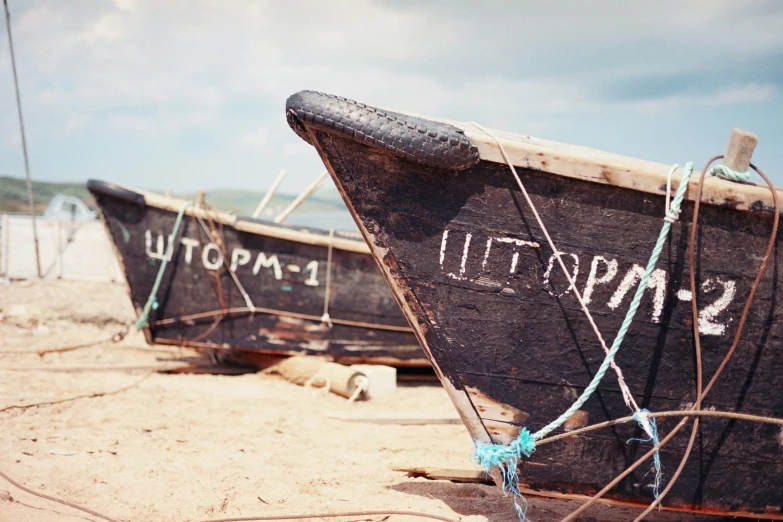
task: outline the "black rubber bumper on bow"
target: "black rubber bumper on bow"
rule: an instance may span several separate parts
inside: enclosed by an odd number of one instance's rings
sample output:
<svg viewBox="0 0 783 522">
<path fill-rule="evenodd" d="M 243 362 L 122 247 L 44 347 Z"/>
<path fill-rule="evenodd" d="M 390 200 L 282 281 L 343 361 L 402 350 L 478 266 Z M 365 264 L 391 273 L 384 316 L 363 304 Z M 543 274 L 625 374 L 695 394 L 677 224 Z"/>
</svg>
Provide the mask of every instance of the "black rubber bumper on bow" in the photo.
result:
<svg viewBox="0 0 783 522">
<path fill-rule="evenodd" d="M 313 91 L 302 91 L 289 97 L 286 103 L 286 116 L 290 127 L 307 142 L 312 144 L 307 128 L 340 135 L 368 145 L 381 148 L 410 161 L 438 168 L 462 170 L 478 163 L 480 158 L 477 147 L 466 137 L 461 129 L 451 125 L 380 109 L 345 98 Z"/>
<path fill-rule="evenodd" d="M 89 179 L 86 185 L 88 190 L 94 195 L 103 195 L 122 200 L 141 207 L 146 206 L 144 195 L 108 182 L 93 179 Z"/>
</svg>

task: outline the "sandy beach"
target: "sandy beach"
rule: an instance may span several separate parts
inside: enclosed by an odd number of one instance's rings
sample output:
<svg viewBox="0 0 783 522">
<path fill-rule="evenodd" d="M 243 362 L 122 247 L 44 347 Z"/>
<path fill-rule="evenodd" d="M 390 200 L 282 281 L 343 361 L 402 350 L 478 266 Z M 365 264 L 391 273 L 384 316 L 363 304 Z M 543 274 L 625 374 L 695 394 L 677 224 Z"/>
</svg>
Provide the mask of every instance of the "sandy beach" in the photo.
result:
<svg viewBox="0 0 783 522">
<path fill-rule="evenodd" d="M 37 351 L 109 338 L 135 317 L 121 284 L 23 281 L 0 285 L 0 409 L 111 391 L 139 383 L 123 392 L 49 405 L 0 410 L 0 470 L 30 488 L 85 506 L 120 521 L 176 521 L 368 510 L 413 510 L 469 522 L 518 520 L 508 499 L 494 486 L 412 478 L 391 468 L 396 466 L 471 469 L 471 439 L 462 424 L 388 425 L 351 422 L 329 418 L 338 412 L 369 415 L 413 412 L 441 418 L 456 415 L 447 395 L 436 382 L 401 383 L 395 394 L 352 404 L 335 394 L 321 395 L 271 374 L 218 375 L 198 373 L 150 373 L 150 368 L 196 356 L 191 350 L 147 346 L 140 333 L 132 333 L 119 343 L 104 342 L 93 347 L 39 357 Z M 28 494 L 0 480 L 0 521 L 100 520 L 91 516 Z M 573 502 L 531 500 L 528 516 L 535 521 L 558 520 L 576 506 Z M 402 515 L 351 516 L 340 520 L 367 521 L 425 520 Z M 636 511 L 617 507 L 609 514 L 580 520 L 630 520 Z M 657 513 L 650 520 L 695 520 L 684 515 Z"/>
</svg>

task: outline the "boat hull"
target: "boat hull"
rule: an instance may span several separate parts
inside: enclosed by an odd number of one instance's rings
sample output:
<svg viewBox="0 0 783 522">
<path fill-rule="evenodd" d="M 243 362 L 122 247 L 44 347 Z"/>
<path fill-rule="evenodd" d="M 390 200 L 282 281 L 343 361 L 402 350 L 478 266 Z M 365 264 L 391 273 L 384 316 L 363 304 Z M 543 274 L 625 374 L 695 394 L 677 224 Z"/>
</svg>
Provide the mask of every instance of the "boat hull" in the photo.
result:
<svg viewBox="0 0 783 522">
<path fill-rule="evenodd" d="M 347 250 L 354 244 L 364 247 L 362 243 L 347 240 L 337 231 L 330 240 L 326 232 L 302 231 L 268 223 L 264 224 L 238 219 L 232 224 L 220 213 L 202 212 L 200 221 L 195 218 L 190 206 L 177 233 L 171 258 L 163 274 L 157 296 L 157 305 L 151 311 L 145 332 L 148 342 L 189 346 L 193 348 L 279 355 L 322 355 L 346 363 L 371 362 L 404 366 L 429 366 L 370 254 Z M 158 196 L 156 204 L 150 204 L 141 193 L 92 180 L 89 185 L 126 277 L 132 302 L 139 316 L 150 296 L 176 220 L 178 203 Z M 323 318 L 328 270 L 328 309 L 331 326 Z M 255 226 L 276 232 L 277 237 L 249 231 Z M 289 233 L 297 234 L 312 244 L 285 238 Z M 333 247 L 329 263 L 329 241 L 349 246 L 342 248 Z"/>
<path fill-rule="evenodd" d="M 523 425 L 535 433 L 572 405 L 591 380 L 605 355 L 506 164 L 483 159 L 461 170 L 412 161 L 386 148 L 361 142 L 355 130 L 351 135 L 298 119 L 334 179 L 419 340 L 475 440 L 505 444 L 514 439 Z M 704 379 L 711 378 L 730 346 L 739 317 L 769 237 L 772 215 L 760 201 L 756 212 L 740 211 L 729 203 L 701 206 L 696 267 L 689 267 L 687 251 L 693 202 L 685 201 L 680 220 L 673 225 L 640 308 L 616 360 L 638 404 L 653 411 L 688 409 L 695 399 L 695 372 L 689 279 L 690 269 L 696 269 Z M 663 222 L 665 196 L 624 188 L 607 179 L 600 183 L 519 167 L 519 174 L 608 344 L 618 331 Z M 780 426 L 704 417 L 692 455 L 664 503 L 666 508 L 777 519 L 783 518 L 783 433 Z M 781 313 L 777 300 L 780 261 L 776 253 L 761 283 L 736 355 L 703 404 L 704 409 L 728 410 L 774 417 L 783 417 L 783 363 Z M 632 422 L 542 445 L 522 465 L 520 480 L 528 488 L 580 495 L 593 495 L 649 449 L 641 430 Z M 567 426 L 571 429 L 630 415 L 612 371 Z M 645 464 L 612 489 L 606 498 L 645 505 L 653 499 L 651 468 Z M 687 428 L 661 451 L 665 482 L 680 462 L 689 436 Z M 658 420 L 663 435 L 677 420 Z M 299 114 L 289 109 L 289 120 Z"/>
</svg>

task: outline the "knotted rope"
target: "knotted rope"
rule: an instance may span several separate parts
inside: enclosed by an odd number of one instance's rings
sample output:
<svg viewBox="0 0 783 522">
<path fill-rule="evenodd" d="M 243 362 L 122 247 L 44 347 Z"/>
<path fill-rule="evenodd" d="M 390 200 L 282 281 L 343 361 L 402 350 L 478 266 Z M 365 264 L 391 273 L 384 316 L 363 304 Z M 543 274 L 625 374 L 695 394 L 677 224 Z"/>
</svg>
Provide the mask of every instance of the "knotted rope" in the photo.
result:
<svg viewBox="0 0 783 522">
<path fill-rule="evenodd" d="M 529 521 L 526 516 L 527 506 L 527 501 L 519 490 L 517 474 L 518 462 L 522 456 L 530 457 L 535 449 L 536 443 L 527 428 L 523 427 L 516 439 L 507 445 L 487 443 L 476 440 L 474 450 L 474 460 L 488 472 L 496 467 L 500 471 L 503 483 L 503 491 L 506 496 L 512 495 L 514 508 L 521 521 Z"/>
</svg>

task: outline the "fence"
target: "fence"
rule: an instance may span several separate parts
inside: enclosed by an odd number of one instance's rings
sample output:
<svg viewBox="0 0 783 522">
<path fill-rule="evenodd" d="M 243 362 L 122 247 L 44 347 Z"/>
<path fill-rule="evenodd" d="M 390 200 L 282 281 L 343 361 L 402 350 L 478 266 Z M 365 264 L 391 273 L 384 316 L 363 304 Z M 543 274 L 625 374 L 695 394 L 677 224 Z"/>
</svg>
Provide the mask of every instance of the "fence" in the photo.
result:
<svg viewBox="0 0 783 522">
<path fill-rule="evenodd" d="M 79 221 L 37 218 L 36 222 L 39 241 L 42 277 L 46 279 L 88 280 L 95 281 L 123 281 L 124 277 L 121 271 L 103 224 L 99 220 Z M 37 278 L 34 244 L 31 221 L 28 216 L 15 216 L 4 214 L 0 219 L 0 275 L 14 279 Z"/>
</svg>

